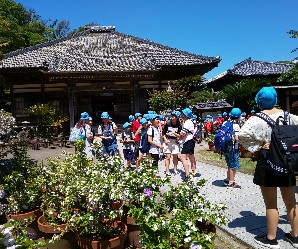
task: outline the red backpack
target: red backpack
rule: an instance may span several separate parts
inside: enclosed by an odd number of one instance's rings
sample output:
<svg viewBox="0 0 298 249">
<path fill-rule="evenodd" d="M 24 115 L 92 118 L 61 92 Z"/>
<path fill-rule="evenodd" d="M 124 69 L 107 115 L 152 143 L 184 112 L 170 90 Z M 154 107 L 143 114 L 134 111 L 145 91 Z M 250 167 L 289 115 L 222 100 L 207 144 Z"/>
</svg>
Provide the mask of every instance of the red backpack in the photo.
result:
<svg viewBox="0 0 298 249">
<path fill-rule="evenodd" d="M 205 130 L 205 131 L 210 132 L 211 132 L 213 127 L 213 123 L 209 120 L 207 120 L 204 126 Z"/>
</svg>

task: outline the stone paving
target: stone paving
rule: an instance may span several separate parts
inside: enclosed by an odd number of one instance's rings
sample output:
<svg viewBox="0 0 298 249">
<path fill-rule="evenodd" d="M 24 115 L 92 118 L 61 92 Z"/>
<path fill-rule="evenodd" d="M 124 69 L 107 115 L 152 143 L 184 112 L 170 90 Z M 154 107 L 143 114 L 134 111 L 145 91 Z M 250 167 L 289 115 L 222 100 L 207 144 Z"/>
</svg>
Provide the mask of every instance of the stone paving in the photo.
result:
<svg viewBox="0 0 298 249">
<path fill-rule="evenodd" d="M 203 190 L 209 200 L 214 203 L 222 203 L 227 205 L 227 209 L 225 210 L 225 214 L 229 221 L 227 225 L 222 227 L 223 230 L 235 237 L 251 248 L 262 248 L 254 242 L 253 238 L 257 235 L 266 234 L 266 221 L 264 204 L 259 187 L 253 184 L 253 176 L 241 173 L 236 173 L 236 180 L 242 188 L 240 189 L 231 189 L 223 186 L 223 180 L 226 176 L 226 168 L 219 167 L 197 161 L 197 173 L 194 179 L 199 179 L 203 178 L 207 180 Z M 284 249 L 293 248 L 287 241 L 285 241 L 284 233 L 290 231 L 290 226 L 287 218 L 286 211 L 279 191 L 278 196 L 278 202 L 280 217 L 277 235 L 279 242 L 280 248 Z M 43 148 L 37 151 L 29 150 L 31 157 L 39 160 L 49 156 L 53 157 L 60 154 L 62 150 L 74 152 L 74 148 L 62 148 L 58 147 L 55 149 Z M 172 172 L 171 179 L 172 183 L 175 184 L 182 181 L 184 177 L 184 172 L 181 161 L 178 165 L 178 174 L 174 176 L 173 169 L 169 170 Z M 161 177 L 165 177 L 165 173 L 164 160 L 159 163 L 159 174 Z M 203 144 L 195 146 L 197 150 L 202 149 L 206 149 L 206 146 Z"/>
</svg>

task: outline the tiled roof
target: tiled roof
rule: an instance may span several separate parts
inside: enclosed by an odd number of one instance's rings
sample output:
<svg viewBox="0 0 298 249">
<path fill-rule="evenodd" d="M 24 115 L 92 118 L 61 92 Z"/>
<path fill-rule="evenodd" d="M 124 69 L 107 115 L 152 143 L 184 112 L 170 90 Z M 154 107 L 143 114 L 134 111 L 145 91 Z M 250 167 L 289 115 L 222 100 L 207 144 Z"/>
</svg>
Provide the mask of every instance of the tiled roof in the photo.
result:
<svg viewBox="0 0 298 249">
<path fill-rule="evenodd" d="M 279 63 L 269 62 L 255 61 L 250 58 L 247 59 L 239 63 L 234 65 L 234 67 L 206 81 L 206 83 L 211 83 L 221 79 L 227 76 L 227 75 L 242 76 L 242 77 L 249 76 L 256 76 L 275 75 L 279 75 L 293 68 L 294 64 Z"/>
<path fill-rule="evenodd" d="M 145 71 L 153 71 L 158 69 L 163 66 L 196 65 L 203 65 L 213 63 L 219 63 L 220 57 L 212 57 L 202 56 L 186 52 L 132 36 L 117 32 L 114 27 L 107 27 L 94 27 L 80 33 L 64 38 L 19 50 L 6 54 L 4 58 L 0 64 L 0 68 L 36 68 L 46 66 L 49 72 L 100 72 Z"/>
</svg>

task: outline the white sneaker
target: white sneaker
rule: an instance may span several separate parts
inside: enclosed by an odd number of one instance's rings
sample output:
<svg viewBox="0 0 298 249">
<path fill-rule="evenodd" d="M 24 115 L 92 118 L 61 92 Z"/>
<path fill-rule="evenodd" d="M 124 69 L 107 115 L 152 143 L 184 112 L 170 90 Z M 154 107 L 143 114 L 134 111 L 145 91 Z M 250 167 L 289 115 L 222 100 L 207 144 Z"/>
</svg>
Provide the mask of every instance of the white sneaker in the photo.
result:
<svg viewBox="0 0 298 249">
<path fill-rule="evenodd" d="M 166 173 L 167 176 L 171 176 L 171 174 L 169 171 L 167 172 Z"/>
<path fill-rule="evenodd" d="M 178 172 L 175 168 L 174 170 L 174 174 L 178 174 Z"/>
</svg>

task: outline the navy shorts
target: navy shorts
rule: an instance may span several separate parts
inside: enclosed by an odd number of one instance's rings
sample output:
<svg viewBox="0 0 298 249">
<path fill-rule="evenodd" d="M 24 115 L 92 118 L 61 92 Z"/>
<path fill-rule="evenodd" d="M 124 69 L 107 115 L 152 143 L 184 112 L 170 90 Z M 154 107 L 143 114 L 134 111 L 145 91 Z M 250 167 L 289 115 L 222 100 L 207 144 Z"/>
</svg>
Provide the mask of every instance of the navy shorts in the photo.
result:
<svg viewBox="0 0 298 249">
<path fill-rule="evenodd" d="M 123 153 L 125 161 L 126 160 L 131 160 L 129 161 L 133 160 L 134 156 L 134 154 L 133 150 L 129 149 L 123 149 Z"/>
<path fill-rule="evenodd" d="M 190 155 L 194 154 L 195 142 L 192 138 L 191 140 L 187 141 L 183 144 L 183 147 L 181 151 L 181 154 L 190 154 Z"/>
</svg>

